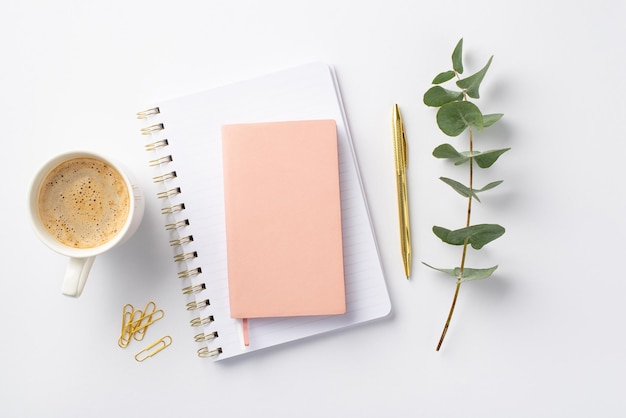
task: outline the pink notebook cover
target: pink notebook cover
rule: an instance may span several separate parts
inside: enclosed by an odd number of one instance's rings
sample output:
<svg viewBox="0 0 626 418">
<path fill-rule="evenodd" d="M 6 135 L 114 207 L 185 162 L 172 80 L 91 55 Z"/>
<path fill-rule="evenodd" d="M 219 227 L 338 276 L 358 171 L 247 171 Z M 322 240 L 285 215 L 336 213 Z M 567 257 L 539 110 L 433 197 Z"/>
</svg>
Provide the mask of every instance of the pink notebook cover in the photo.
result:
<svg viewBox="0 0 626 418">
<path fill-rule="evenodd" d="M 309 120 L 305 121 L 226 125 L 222 126 L 222 140 L 229 294 L 231 317 L 246 318 L 340 314 L 346 311 L 336 124 L 334 120 Z"/>
</svg>

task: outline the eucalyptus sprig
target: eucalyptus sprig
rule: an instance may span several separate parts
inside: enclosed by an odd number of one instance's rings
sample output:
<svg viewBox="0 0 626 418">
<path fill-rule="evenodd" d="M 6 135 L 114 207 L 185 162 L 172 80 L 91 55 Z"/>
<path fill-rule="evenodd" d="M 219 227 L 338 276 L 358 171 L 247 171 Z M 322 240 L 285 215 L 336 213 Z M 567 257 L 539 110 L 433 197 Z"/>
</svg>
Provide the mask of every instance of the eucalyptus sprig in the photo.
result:
<svg viewBox="0 0 626 418">
<path fill-rule="evenodd" d="M 469 245 L 476 251 L 505 233 L 505 228 L 497 224 L 471 224 L 472 204 L 474 200 L 480 202 L 478 194 L 492 189 L 501 184 L 501 180 L 489 183 L 479 188 L 474 187 L 474 170 L 476 165 L 482 169 L 491 167 L 508 148 L 479 151 L 474 149 L 474 134 L 496 123 L 503 115 L 498 113 L 492 114 L 483 114 L 475 103 L 469 99 L 479 99 L 479 87 L 492 62 L 493 55 L 481 70 L 469 76 L 462 78 L 464 70 L 462 57 L 463 39 L 460 38 L 452 54 L 452 69 L 439 73 L 432 81 L 433 86 L 424 94 L 423 100 L 425 105 L 438 108 L 436 116 L 437 124 L 442 132 L 451 137 L 456 137 L 468 130 L 468 151 L 459 151 L 449 143 L 437 146 L 432 153 L 437 158 L 446 159 L 458 166 L 468 163 L 469 173 L 468 185 L 446 177 L 439 178 L 467 200 L 467 208 L 464 227 L 452 230 L 437 225 L 432 228 L 435 235 L 445 243 L 462 247 L 460 266 L 452 268 L 439 268 L 423 263 L 429 267 L 444 273 L 456 279 L 456 287 L 450 310 L 437 346 L 437 352 L 441 347 L 449 327 L 462 282 L 489 278 L 498 266 L 486 268 L 471 268 L 466 266 Z M 455 83 L 455 89 L 443 88 L 442 83 Z"/>
</svg>

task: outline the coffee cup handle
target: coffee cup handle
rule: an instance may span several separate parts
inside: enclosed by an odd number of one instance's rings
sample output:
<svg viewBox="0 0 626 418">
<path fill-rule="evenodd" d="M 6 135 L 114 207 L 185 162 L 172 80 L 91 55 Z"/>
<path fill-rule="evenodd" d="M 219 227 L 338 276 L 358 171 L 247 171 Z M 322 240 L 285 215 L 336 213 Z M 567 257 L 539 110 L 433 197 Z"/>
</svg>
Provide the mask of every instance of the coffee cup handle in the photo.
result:
<svg viewBox="0 0 626 418">
<path fill-rule="evenodd" d="M 65 295 L 75 297 L 79 297 L 81 294 L 85 285 L 89 272 L 96 257 L 75 258 L 71 257 L 68 262 L 62 288 L 62 293 Z"/>
</svg>

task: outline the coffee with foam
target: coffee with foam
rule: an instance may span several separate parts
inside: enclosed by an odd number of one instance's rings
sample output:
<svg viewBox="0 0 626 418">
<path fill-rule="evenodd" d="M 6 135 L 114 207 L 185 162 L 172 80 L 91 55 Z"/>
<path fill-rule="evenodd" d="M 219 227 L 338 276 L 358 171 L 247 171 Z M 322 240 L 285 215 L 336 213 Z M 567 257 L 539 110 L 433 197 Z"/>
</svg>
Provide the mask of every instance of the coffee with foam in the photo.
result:
<svg viewBox="0 0 626 418">
<path fill-rule="evenodd" d="M 63 162 L 51 170 L 42 183 L 38 197 L 39 216 L 49 233 L 64 245 L 75 248 L 92 248 L 102 245 L 112 239 L 123 229 L 130 212 L 130 193 L 123 178 L 118 171 L 104 161 L 92 158 L 75 158 Z"/>
</svg>

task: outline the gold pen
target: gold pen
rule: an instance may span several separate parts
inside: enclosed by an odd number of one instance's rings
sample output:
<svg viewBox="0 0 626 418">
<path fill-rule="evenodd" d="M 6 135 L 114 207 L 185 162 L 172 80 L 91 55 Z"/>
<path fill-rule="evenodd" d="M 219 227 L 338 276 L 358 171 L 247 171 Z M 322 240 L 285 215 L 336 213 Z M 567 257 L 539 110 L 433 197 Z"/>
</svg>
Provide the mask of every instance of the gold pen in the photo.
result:
<svg viewBox="0 0 626 418">
<path fill-rule="evenodd" d="M 408 280 L 410 276 L 411 260 L 411 243 L 409 213 L 407 187 L 407 177 L 406 173 L 407 163 L 407 148 L 404 127 L 402 119 L 398 105 L 394 103 L 392 119 L 395 161 L 397 185 L 399 220 L 401 248 L 405 272 Z"/>
</svg>

